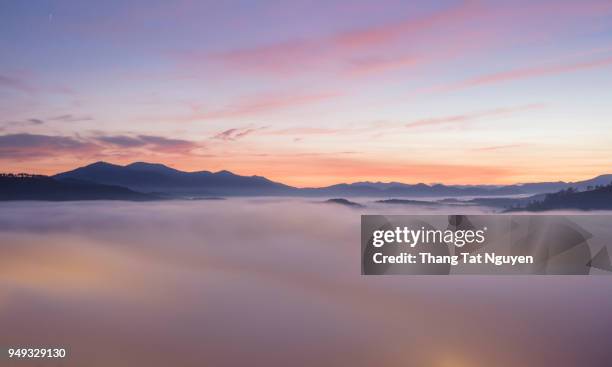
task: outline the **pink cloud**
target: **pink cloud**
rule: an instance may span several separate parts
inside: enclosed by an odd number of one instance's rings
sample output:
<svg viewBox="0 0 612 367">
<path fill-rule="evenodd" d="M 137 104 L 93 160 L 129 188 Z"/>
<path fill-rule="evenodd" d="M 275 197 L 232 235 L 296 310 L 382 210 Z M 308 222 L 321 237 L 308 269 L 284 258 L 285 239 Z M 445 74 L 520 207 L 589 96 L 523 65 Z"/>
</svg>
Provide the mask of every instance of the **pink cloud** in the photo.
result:
<svg viewBox="0 0 612 367">
<path fill-rule="evenodd" d="M 405 127 L 410 128 L 415 128 L 439 125 L 458 124 L 470 122 L 484 118 L 503 116 L 519 112 L 542 108 L 544 107 L 543 104 L 530 104 L 528 105 L 505 108 L 499 108 L 488 110 L 464 114 L 452 115 L 434 118 L 420 119 L 406 124 Z"/>
<path fill-rule="evenodd" d="M 460 90 L 475 87 L 512 81 L 566 73 L 608 66 L 612 66 L 612 57 L 597 59 L 565 64 L 560 64 L 522 68 L 506 71 L 482 75 L 455 83 L 433 87 L 426 90 L 426 92 L 446 92 Z"/>
<path fill-rule="evenodd" d="M 116 155 L 118 148 L 121 154 L 133 156 L 135 152 L 144 152 L 168 154 L 180 154 L 189 155 L 195 149 L 204 147 L 201 143 L 185 140 L 152 135 L 96 135 L 89 137 L 21 133 L 0 135 L 0 160 L 13 160 L 36 159 L 54 157 L 66 157 L 71 159 L 94 158 Z"/>
<path fill-rule="evenodd" d="M 325 49 L 322 45 L 314 41 L 298 40 L 294 40 L 276 44 L 235 50 L 211 56 L 213 60 L 218 60 L 231 66 L 258 71 L 277 73 L 286 73 L 293 72 L 320 62 L 324 53 L 329 55 L 330 51 Z M 196 54 L 192 55 L 197 63 L 203 58 L 207 58 L 208 55 Z"/>
<path fill-rule="evenodd" d="M 23 80 L 19 78 L 4 75 L 0 75 L 0 87 L 7 89 L 16 90 L 25 93 L 31 94 L 36 92 L 36 88 L 33 87 Z"/>
<path fill-rule="evenodd" d="M 189 155 L 193 150 L 205 147 L 200 143 L 182 139 L 170 138 L 154 135 L 97 135 L 90 139 L 101 145 L 104 151 L 100 153 L 109 154 L 115 154 L 119 153 L 128 156 L 135 151 L 145 152 L 146 151 L 157 153 L 170 154 L 180 154 Z M 112 150 L 109 153 L 108 149 Z"/>
<path fill-rule="evenodd" d="M 451 22 L 467 19 L 479 12 L 478 6 L 475 1 L 464 1 L 453 6 L 420 18 L 411 18 L 398 22 L 341 33 L 332 37 L 331 43 L 336 47 L 347 48 L 370 48 L 385 43 L 391 42 L 418 32 Z"/>
<path fill-rule="evenodd" d="M 146 135 L 138 135 L 137 138 L 144 142 L 146 147 L 152 151 L 173 154 L 188 154 L 194 149 L 202 147 L 202 145 L 188 140 L 172 138 L 167 138 L 162 136 Z"/>
<path fill-rule="evenodd" d="M 349 62 L 348 73 L 352 76 L 359 76 L 383 72 L 402 68 L 415 66 L 424 61 L 422 57 L 411 55 L 407 55 L 398 57 L 382 58 L 378 57 L 374 58 L 357 59 Z"/>
<path fill-rule="evenodd" d="M 339 129 L 324 128 L 310 127 L 296 127 L 294 128 L 289 128 L 285 129 L 273 130 L 269 132 L 272 135 L 326 135 L 340 133 L 345 130 Z"/>
<path fill-rule="evenodd" d="M 257 128 L 234 128 L 228 129 L 218 133 L 211 138 L 215 139 L 227 141 L 234 141 L 245 137 L 265 128 L 266 127 L 261 127 Z"/>
<path fill-rule="evenodd" d="M 56 136 L 22 133 L 17 134 L 9 134 L 0 136 L 0 160 L 27 159 L 52 156 L 70 156 L 74 157 L 91 155 L 99 152 L 100 146 L 91 142 L 77 137 L 65 136 Z"/>
<path fill-rule="evenodd" d="M 340 71 L 351 77 L 379 73 L 431 63 L 446 62 L 478 48 L 490 47 L 494 48 L 507 47 L 515 42 L 532 43 L 535 39 L 548 40 L 553 36 L 566 37 L 568 32 L 584 31 L 584 22 L 607 13 L 612 7 L 608 2 L 587 1 L 576 3 L 561 2 L 553 4 L 543 3 L 529 3 L 520 7 L 509 5 L 493 6 L 475 1 L 461 1 L 440 10 L 419 16 L 411 16 L 404 19 L 326 35 L 316 38 L 295 38 L 279 42 L 215 53 L 200 51 L 184 52 L 179 55 L 182 61 L 193 68 L 199 68 L 212 60 L 231 70 L 283 76 L 319 71 Z M 473 30 L 488 29 L 479 34 Z"/>
<path fill-rule="evenodd" d="M 340 92 L 319 92 L 321 93 L 302 94 L 298 93 L 290 94 L 282 94 L 260 95 L 245 98 L 224 108 L 216 110 L 197 112 L 186 120 L 200 120 L 234 118 L 260 114 L 324 101 L 340 96 Z"/>
<path fill-rule="evenodd" d="M 508 144 L 506 145 L 502 145 L 490 146 L 478 148 L 473 149 L 473 151 L 481 151 L 479 152 L 493 151 L 509 149 L 518 148 L 526 146 L 526 144 Z"/>
<path fill-rule="evenodd" d="M 295 39 L 273 44 L 241 49 L 210 55 L 194 52 L 183 54 L 183 58 L 194 65 L 200 65 L 204 59 L 216 60 L 231 67 L 258 72 L 266 72 L 274 74 L 284 74 L 304 71 L 319 66 L 340 63 L 351 63 L 354 57 L 384 46 L 423 31 L 433 29 L 437 26 L 467 19 L 480 11 L 473 1 L 465 1 L 451 7 L 417 18 L 411 17 L 402 21 L 367 27 L 360 29 L 341 32 L 315 39 Z M 396 61 L 388 60 L 379 63 L 389 66 L 411 66 L 414 62 L 414 56 L 400 58 Z M 362 64 L 366 71 L 373 68 L 373 64 L 367 62 Z M 354 62 L 351 68 L 355 69 L 361 62 Z M 384 66 L 378 70 L 387 70 Z"/>
</svg>

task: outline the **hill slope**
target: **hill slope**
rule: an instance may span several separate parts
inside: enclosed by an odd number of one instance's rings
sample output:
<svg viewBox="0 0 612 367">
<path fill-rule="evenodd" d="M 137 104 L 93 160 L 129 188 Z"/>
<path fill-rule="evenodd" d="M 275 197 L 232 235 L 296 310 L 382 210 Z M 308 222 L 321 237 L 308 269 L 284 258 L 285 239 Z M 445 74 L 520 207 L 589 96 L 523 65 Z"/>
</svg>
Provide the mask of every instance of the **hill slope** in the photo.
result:
<svg viewBox="0 0 612 367">
<path fill-rule="evenodd" d="M 533 211 L 538 211 L 562 209 L 593 210 L 612 210 L 612 184 L 605 186 L 596 188 L 592 190 L 579 192 L 574 189 L 568 189 L 552 194 L 547 194 L 542 201 L 532 203 L 526 206 L 524 210 Z"/>
<path fill-rule="evenodd" d="M 58 201 L 81 200 L 126 200 L 139 201 L 154 200 L 159 199 L 154 196 L 133 191 L 123 187 L 98 184 L 74 180 L 68 180 L 62 181 L 46 176 L 42 176 L 22 175 L 18 176 L 12 175 L 0 175 L 0 201 L 17 200 L 35 200 Z"/>
</svg>

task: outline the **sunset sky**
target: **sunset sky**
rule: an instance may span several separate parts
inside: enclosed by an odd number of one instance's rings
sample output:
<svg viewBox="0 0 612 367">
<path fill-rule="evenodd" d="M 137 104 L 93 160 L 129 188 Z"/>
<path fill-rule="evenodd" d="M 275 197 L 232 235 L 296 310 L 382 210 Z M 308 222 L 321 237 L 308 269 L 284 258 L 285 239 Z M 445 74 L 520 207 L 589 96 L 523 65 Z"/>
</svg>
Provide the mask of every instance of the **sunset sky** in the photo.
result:
<svg viewBox="0 0 612 367">
<path fill-rule="evenodd" d="M 612 171 L 612 1 L 501 1 L 497 2 L 425 1 L 101 1 L 0 1 L 0 171 L 52 174 L 101 160 L 122 165 L 136 161 L 160 162 L 181 170 L 226 170 L 245 175 L 260 175 L 295 186 L 319 186 L 342 182 L 369 181 L 435 182 L 472 184 L 584 179 Z"/>
</svg>

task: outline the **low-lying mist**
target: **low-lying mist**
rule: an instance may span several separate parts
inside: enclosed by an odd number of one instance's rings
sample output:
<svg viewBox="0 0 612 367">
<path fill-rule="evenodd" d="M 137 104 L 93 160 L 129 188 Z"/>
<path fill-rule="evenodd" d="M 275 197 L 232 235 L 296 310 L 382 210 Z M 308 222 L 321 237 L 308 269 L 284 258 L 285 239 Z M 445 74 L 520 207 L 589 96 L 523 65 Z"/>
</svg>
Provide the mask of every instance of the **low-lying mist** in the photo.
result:
<svg viewBox="0 0 612 367">
<path fill-rule="evenodd" d="M 219 201 L 175 201 L 140 203 L 114 202 L 43 203 L 39 202 L 5 203 L 0 204 L 0 346 L 55 346 L 68 348 L 68 359 L 52 361 L 55 366 L 335 366 L 579 366 L 603 366 L 612 356 L 609 348 L 612 337 L 612 290 L 609 277 L 481 276 L 360 276 L 360 214 L 461 213 L 491 211 L 480 207 L 369 206 L 362 210 L 305 199 L 231 199 Z M 28 361 L 12 361 L 16 365 L 24 366 Z"/>
</svg>

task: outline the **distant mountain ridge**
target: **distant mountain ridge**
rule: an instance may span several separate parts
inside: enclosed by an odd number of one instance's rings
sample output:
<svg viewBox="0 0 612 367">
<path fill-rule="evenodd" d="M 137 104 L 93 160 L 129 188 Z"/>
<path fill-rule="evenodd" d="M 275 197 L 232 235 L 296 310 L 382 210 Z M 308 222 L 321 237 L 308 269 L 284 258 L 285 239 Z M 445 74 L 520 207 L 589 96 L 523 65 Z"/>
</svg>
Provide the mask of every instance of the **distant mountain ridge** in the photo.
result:
<svg viewBox="0 0 612 367">
<path fill-rule="evenodd" d="M 571 197 L 593 199 L 592 194 L 578 194 L 581 192 L 608 185 L 612 182 L 612 174 L 601 175 L 592 179 L 571 183 L 561 182 L 549 182 L 508 185 L 479 185 L 407 184 L 396 182 L 358 182 L 350 184 L 340 184 L 317 188 L 298 188 L 275 182 L 260 176 L 241 176 L 228 171 L 211 172 L 207 171 L 185 172 L 157 163 L 137 162 L 124 166 L 103 162 L 97 162 L 52 177 L 25 175 L 0 175 L 0 200 L 155 200 L 163 198 L 192 198 L 235 196 L 293 196 L 316 197 L 367 197 L 387 199 L 391 198 L 430 197 L 475 197 L 471 203 L 511 208 L 524 206 L 530 203 L 541 201 L 546 193 L 555 193 L 572 188 L 575 195 Z M 559 196 L 552 196 L 557 202 L 548 201 L 547 206 L 561 206 Z M 569 200 L 567 196 L 563 196 L 564 205 Z M 598 192 L 597 197 L 609 199 Z"/>
<path fill-rule="evenodd" d="M 136 191 L 147 192 L 157 192 L 180 195 L 253 196 L 324 196 L 373 197 L 426 197 L 493 196 L 530 195 L 555 192 L 572 187 L 584 190 L 591 186 L 604 185 L 612 182 L 612 174 L 603 175 L 587 180 L 573 183 L 557 182 L 528 183 L 509 185 L 451 185 L 437 184 L 429 185 L 422 183 L 415 184 L 372 182 L 343 183 L 320 188 L 298 188 L 272 181 L 262 176 L 241 176 L 228 171 L 211 172 L 207 171 L 185 172 L 157 163 L 137 162 L 124 166 L 103 162 L 97 162 L 92 164 L 52 176 L 59 180 L 74 179 L 102 184 L 122 186 Z"/>
<path fill-rule="evenodd" d="M 469 187 L 449 186 L 440 184 L 430 185 L 421 183 L 417 184 L 404 184 L 400 183 L 388 184 L 371 184 L 356 183 L 352 184 L 339 184 L 321 188 L 307 188 L 301 189 L 304 194 L 311 195 L 321 195 L 377 197 L 426 197 L 449 196 L 496 196 L 526 194 L 517 188 L 499 187 Z"/>
</svg>

